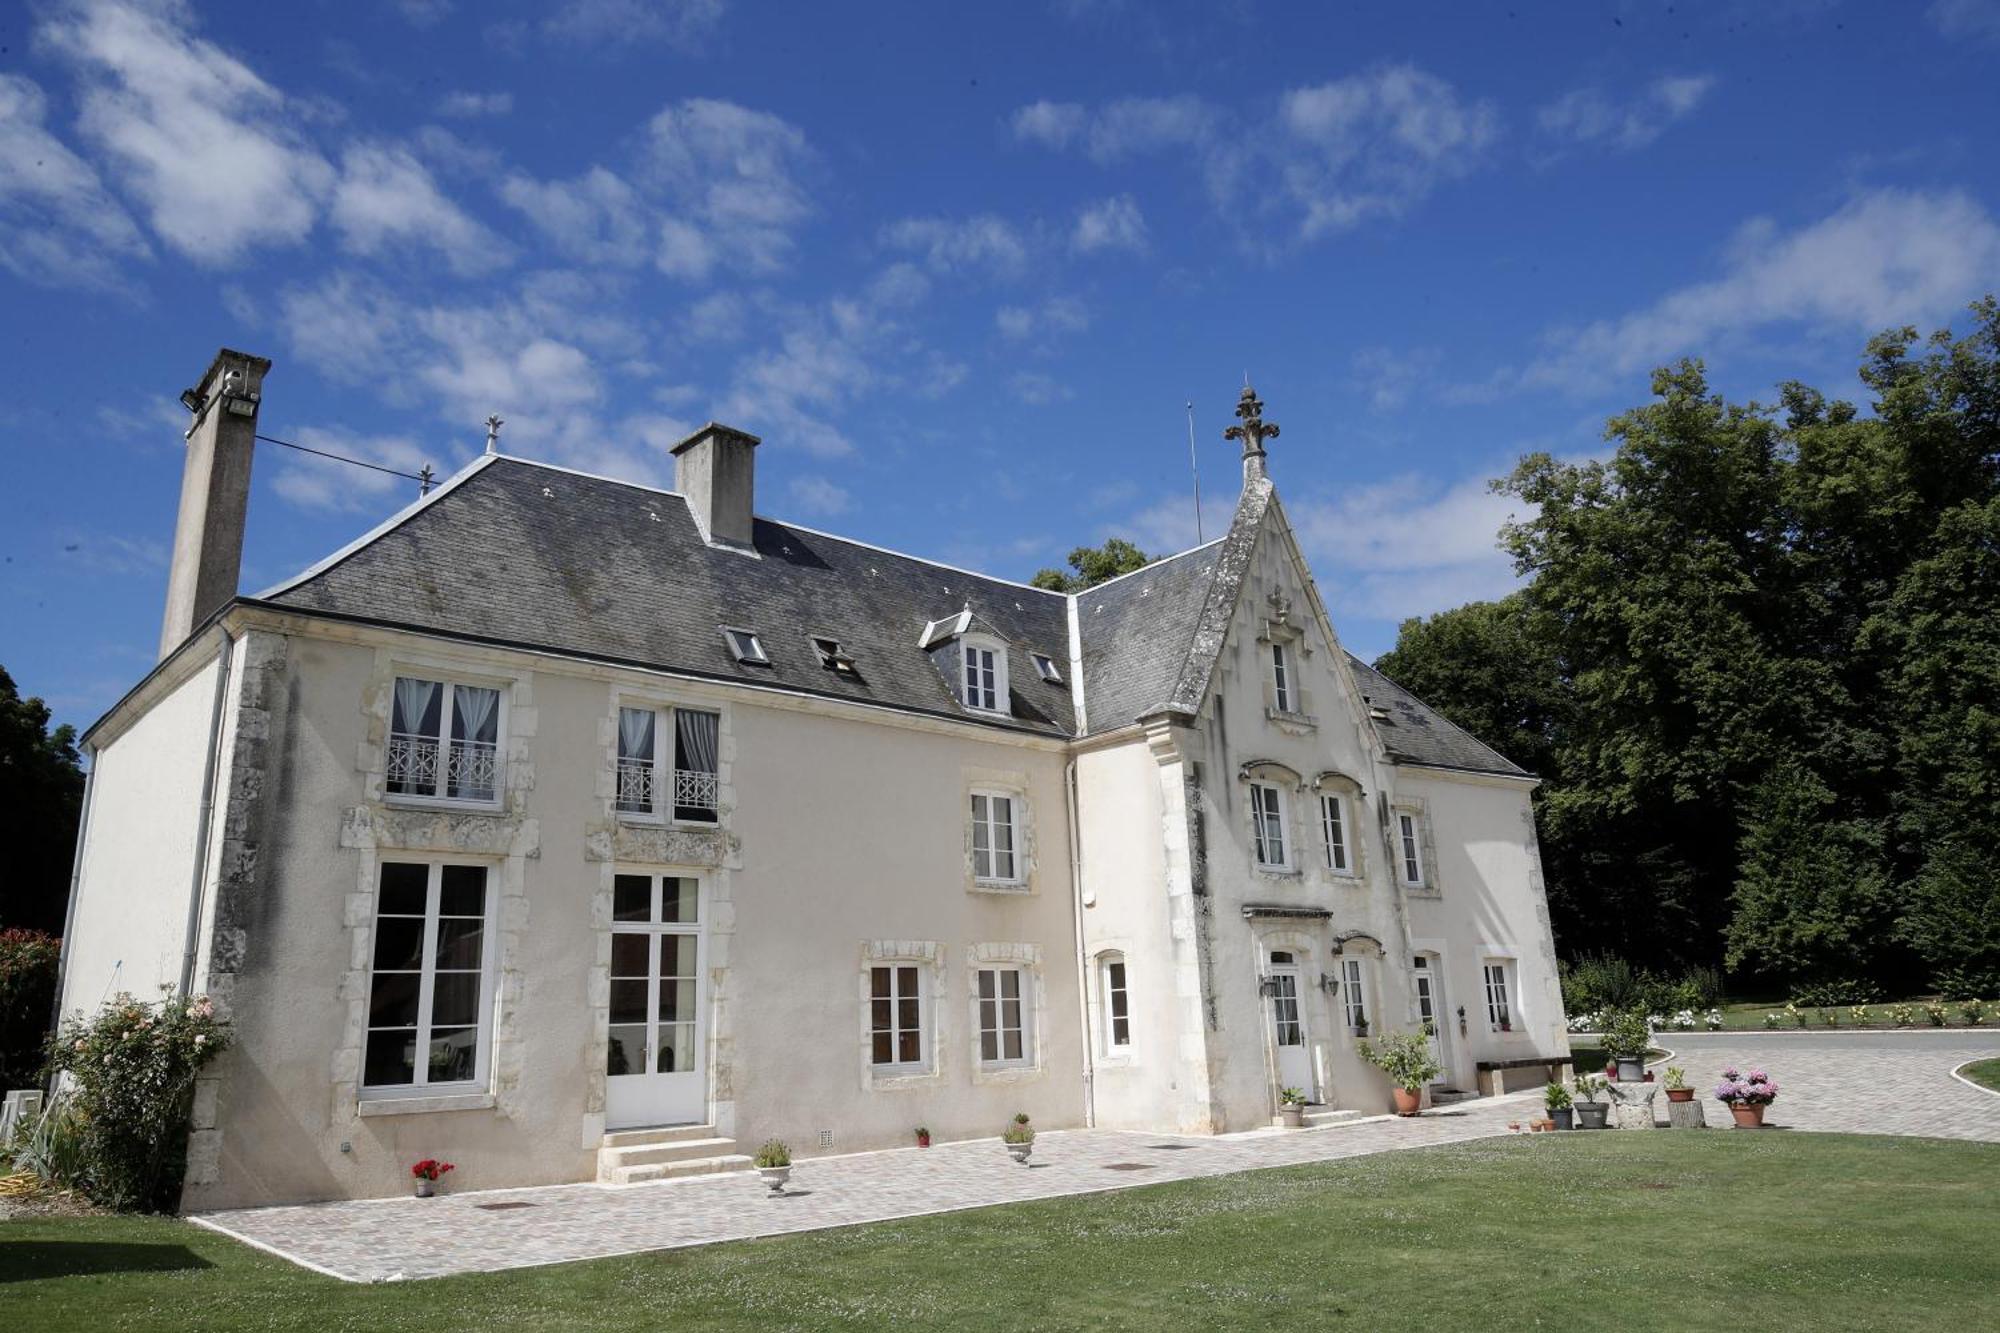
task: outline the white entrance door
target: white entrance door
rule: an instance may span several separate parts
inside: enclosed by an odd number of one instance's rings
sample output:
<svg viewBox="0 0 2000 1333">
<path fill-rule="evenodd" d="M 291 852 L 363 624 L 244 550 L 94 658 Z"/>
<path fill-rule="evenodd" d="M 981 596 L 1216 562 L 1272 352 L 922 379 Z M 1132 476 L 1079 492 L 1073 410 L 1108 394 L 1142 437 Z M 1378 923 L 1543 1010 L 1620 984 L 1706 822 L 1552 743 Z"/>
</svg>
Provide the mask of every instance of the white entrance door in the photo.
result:
<svg viewBox="0 0 2000 1333">
<path fill-rule="evenodd" d="M 1442 978 L 1434 956 L 1417 954 L 1412 961 L 1420 1020 L 1427 1026 L 1432 1057 L 1442 1070 L 1434 1083 L 1449 1084 L 1451 1079 L 1446 1013 L 1442 989 Z"/>
<path fill-rule="evenodd" d="M 1315 1099 L 1312 1065 L 1303 1025 L 1299 993 L 1299 972 L 1292 953 L 1285 951 L 1272 951 L 1267 976 L 1271 985 L 1270 1008 L 1281 1087 L 1295 1087 L 1304 1091 L 1309 1099 Z"/>
<path fill-rule="evenodd" d="M 670 875 L 617 874 L 614 881 L 609 1033 L 605 1123 L 611 1128 L 703 1122 L 707 1117 L 707 1084 L 701 883 L 695 879 Z"/>
</svg>

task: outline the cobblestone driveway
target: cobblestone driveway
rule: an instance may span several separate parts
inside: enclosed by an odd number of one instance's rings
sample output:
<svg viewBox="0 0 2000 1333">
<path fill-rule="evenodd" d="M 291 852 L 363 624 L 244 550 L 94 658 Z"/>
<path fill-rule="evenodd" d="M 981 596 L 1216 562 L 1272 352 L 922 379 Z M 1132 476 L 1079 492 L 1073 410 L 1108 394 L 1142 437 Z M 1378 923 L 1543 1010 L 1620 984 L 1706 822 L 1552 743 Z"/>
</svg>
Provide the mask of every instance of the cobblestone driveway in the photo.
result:
<svg viewBox="0 0 2000 1333">
<path fill-rule="evenodd" d="M 801 1161 L 787 1195 L 773 1199 L 752 1172 L 618 1188 L 587 1184 L 477 1193 L 426 1200 L 402 1198 L 230 1211 L 195 1218 L 201 1223 L 343 1279 L 378 1281 L 514 1268 L 757 1237 L 1457 1142 L 1503 1134 L 1540 1100 L 1532 1093 L 1460 1105 L 1413 1120 L 1378 1119 L 1307 1131 L 1264 1131 L 1222 1138 L 1191 1138 L 1112 1131 L 1047 1131 L 1038 1138 L 1031 1168 L 1014 1164 L 992 1140 Z M 1770 1122 L 1798 1129 L 1913 1134 L 2000 1141 L 2000 1098 L 1957 1083 L 1947 1071 L 1966 1059 L 2000 1055 L 2000 1033 L 1677 1035 L 1663 1039 L 1699 1087 L 1728 1062 L 1764 1066 L 1783 1087 Z"/>
</svg>

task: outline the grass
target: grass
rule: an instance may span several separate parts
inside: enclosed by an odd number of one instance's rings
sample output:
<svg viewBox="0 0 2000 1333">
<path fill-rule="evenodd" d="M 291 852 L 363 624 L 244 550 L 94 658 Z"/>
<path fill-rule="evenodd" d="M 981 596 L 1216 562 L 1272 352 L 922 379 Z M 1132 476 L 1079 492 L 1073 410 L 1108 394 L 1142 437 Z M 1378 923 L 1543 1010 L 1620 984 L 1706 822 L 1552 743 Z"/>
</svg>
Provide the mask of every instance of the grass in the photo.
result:
<svg viewBox="0 0 2000 1333">
<path fill-rule="evenodd" d="M 2000 1058 L 1976 1061 L 1962 1067 L 1959 1072 L 1967 1079 L 1985 1088 L 2000 1092 Z"/>
<path fill-rule="evenodd" d="M 1912 1029 L 1924 1029 L 1932 1026 L 1923 1011 L 1925 1005 L 1936 1000 L 1936 995 L 1870 1004 L 1871 1021 L 1861 1025 L 1852 1023 L 1849 1005 L 1831 1008 L 1838 1029 L 1886 1029 L 1898 1026 L 1889 1018 L 1890 1010 L 1899 1004 L 1906 1004 L 1916 1011 L 1914 1022 L 1906 1026 Z M 1773 1002 L 1733 1002 L 1719 1006 L 1725 1030 L 1764 1030 L 1766 1014 L 1784 1014 L 1785 1000 Z M 1966 1027 L 1961 1011 L 1962 1001 L 1945 1001 L 1948 1027 Z M 1984 1014 L 1981 1027 L 2000 1021 L 2000 1000 L 1983 1001 Z M 1826 1030 L 1829 1025 L 1823 1022 L 1818 1010 L 1806 1007 L 1803 1011 L 1807 1019 L 1805 1030 Z M 1794 1022 L 1783 1021 L 1777 1031 L 1800 1030 Z"/>
<path fill-rule="evenodd" d="M 1376 1330 L 1451 1328 L 1477 1310 L 1485 1327 L 1573 1326 L 1596 1310 L 1643 1309 L 1647 1325 L 1736 1326 L 1751 1312 L 1759 1329 L 1969 1327 L 2000 1288 L 2000 1248 L 1971 1242 L 2000 1228 L 2000 1145 L 1870 1137 L 1717 1131 L 1708 1133 L 1580 1134 L 1510 1138 L 766 1240 L 504 1273 L 373 1287 L 340 1284 L 174 1219 L 105 1217 L 0 1222 L 0 1327 L 47 1332 L 135 1328 L 420 1330 L 698 1327 L 704 1329 L 1269 1328 L 1340 1325 Z"/>
</svg>

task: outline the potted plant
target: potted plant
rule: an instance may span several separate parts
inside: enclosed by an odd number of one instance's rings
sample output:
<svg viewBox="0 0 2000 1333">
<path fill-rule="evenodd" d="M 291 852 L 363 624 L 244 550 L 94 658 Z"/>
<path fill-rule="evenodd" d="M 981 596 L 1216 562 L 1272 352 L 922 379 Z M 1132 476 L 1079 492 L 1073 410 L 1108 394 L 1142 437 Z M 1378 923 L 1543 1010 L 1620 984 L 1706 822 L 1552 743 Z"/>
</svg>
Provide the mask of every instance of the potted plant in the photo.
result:
<svg viewBox="0 0 2000 1333">
<path fill-rule="evenodd" d="M 1601 1043 L 1616 1065 L 1616 1076 L 1619 1081 L 1640 1081 L 1644 1074 L 1644 1058 L 1650 1046 L 1651 1031 L 1645 1015 L 1637 1009 L 1627 1009 L 1616 1014 L 1608 1021 Z"/>
<path fill-rule="evenodd" d="M 1292 1086 L 1285 1086 L 1280 1093 L 1280 1113 L 1283 1125 L 1288 1128 L 1302 1128 L 1303 1108 L 1307 1101 L 1307 1096 L 1302 1089 Z"/>
<path fill-rule="evenodd" d="M 1569 1130 L 1572 1126 L 1573 1103 L 1570 1092 L 1559 1082 L 1551 1081 L 1545 1087 L 1545 1105 L 1554 1128 L 1558 1130 Z"/>
<path fill-rule="evenodd" d="M 1666 1071 L 1665 1089 L 1669 1102 L 1687 1102 L 1693 1100 L 1694 1090 L 1687 1082 L 1685 1068 L 1669 1066 Z"/>
<path fill-rule="evenodd" d="M 918 1148 L 929 1148 L 931 1144 L 931 1132 L 927 1127 L 919 1126 L 914 1130 Z"/>
<path fill-rule="evenodd" d="M 1402 1116 L 1415 1116 L 1420 1111 L 1423 1088 L 1442 1073 L 1442 1066 L 1433 1058 L 1430 1043 L 1422 1031 L 1402 1033 L 1391 1032 L 1374 1041 L 1362 1041 L 1359 1050 L 1364 1059 L 1382 1069 L 1392 1082 L 1396 1113 Z"/>
<path fill-rule="evenodd" d="M 1763 1070 L 1753 1070 L 1741 1075 L 1734 1067 L 1722 1071 L 1722 1080 L 1715 1089 L 1714 1097 L 1729 1106 L 1737 1128 L 1756 1128 L 1762 1126 L 1765 1108 L 1777 1097 L 1778 1087 Z"/>
<path fill-rule="evenodd" d="M 775 1197 L 783 1194 L 791 1172 L 792 1158 L 788 1145 L 778 1139 L 768 1139 L 757 1151 L 754 1161 L 760 1176 Z"/>
<path fill-rule="evenodd" d="M 1574 1096 L 1574 1107 L 1578 1129 L 1605 1129 L 1609 1107 L 1599 1098 L 1607 1086 L 1605 1079 L 1597 1075 L 1581 1074 L 1573 1080 Z"/>
<path fill-rule="evenodd" d="M 1014 1161 L 1026 1165 L 1032 1150 L 1035 1137 L 1035 1132 L 1026 1113 L 1017 1113 L 1002 1135 L 1003 1142 Z"/>
<path fill-rule="evenodd" d="M 454 1169 L 454 1164 L 427 1158 L 413 1164 L 411 1169 L 414 1180 L 414 1189 L 415 1197 L 422 1198 L 434 1197 L 436 1182 L 446 1173 Z"/>
</svg>

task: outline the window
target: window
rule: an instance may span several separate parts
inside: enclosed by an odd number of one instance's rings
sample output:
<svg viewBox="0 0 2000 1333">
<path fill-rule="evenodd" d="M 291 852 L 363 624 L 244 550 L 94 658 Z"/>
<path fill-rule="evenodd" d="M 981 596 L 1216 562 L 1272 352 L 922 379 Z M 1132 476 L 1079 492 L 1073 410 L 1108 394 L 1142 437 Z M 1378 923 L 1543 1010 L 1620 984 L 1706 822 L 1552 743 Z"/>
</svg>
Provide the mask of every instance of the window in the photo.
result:
<svg viewBox="0 0 2000 1333">
<path fill-rule="evenodd" d="M 1041 678 L 1046 682 L 1053 684 L 1061 684 L 1063 679 L 1055 660 L 1044 654 L 1037 653 L 1032 655 L 1034 663 Z"/>
<path fill-rule="evenodd" d="M 1349 863 L 1344 812 L 1344 800 L 1339 794 L 1323 793 L 1320 797 L 1321 816 L 1327 869 L 1339 873 L 1349 873 Z"/>
<path fill-rule="evenodd" d="M 1288 951 L 1272 951 L 1269 958 L 1273 968 L 1286 968 L 1281 972 L 1275 971 L 1267 978 L 1272 1001 L 1276 1044 L 1281 1047 L 1303 1046 L 1303 1033 L 1300 1019 L 1294 955 Z"/>
<path fill-rule="evenodd" d="M 1017 797 L 996 792 L 976 791 L 971 794 L 973 868 L 975 880 L 992 883 L 1019 883 L 1018 830 L 1016 819 Z"/>
<path fill-rule="evenodd" d="M 1271 650 L 1275 708 L 1280 712 L 1290 713 L 1295 711 L 1295 700 L 1289 649 L 1285 643 L 1272 643 Z"/>
<path fill-rule="evenodd" d="M 1364 960 L 1356 958 L 1342 959 L 1342 989 L 1346 1020 L 1351 1031 L 1358 1033 L 1364 1031 L 1368 1021 L 1367 1010 L 1367 995 L 1364 966 Z"/>
<path fill-rule="evenodd" d="M 501 770 L 499 749 L 501 698 L 499 689 L 400 676 L 395 681 L 386 763 L 386 787 L 390 794 L 490 805 L 498 803 Z"/>
<path fill-rule="evenodd" d="M 1489 1024 L 1496 1031 L 1510 1031 L 1512 1016 L 1509 997 L 1509 964 L 1501 960 L 1489 960 L 1483 966 Z"/>
<path fill-rule="evenodd" d="M 471 1088 L 484 1083 L 487 1061 L 481 1028 L 490 1004 L 485 936 L 488 909 L 487 870 L 481 865 L 383 862 L 380 872 L 362 1079 L 363 1088 Z"/>
<path fill-rule="evenodd" d="M 1105 954 L 1100 961 L 1100 978 L 1103 1007 L 1104 1042 L 1107 1052 L 1118 1053 L 1129 1051 L 1131 1039 L 1126 963 L 1123 954 Z"/>
<path fill-rule="evenodd" d="M 977 975 L 978 1018 L 980 1061 L 985 1064 L 1024 1064 L 1030 1060 L 1028 1008 L 1028 976 L 1021 967 L 979 968 Z"/>
<path fill-rule="evenodd" d="M 755 631 L 725 627 L 722 631 L 730 651 L 740 664 L 768 666 L 770 661 Z"/>
<path fill-rule="evenodd" d="M 681 822 L 715 823 L 719 815 L 719 715 L 713 712 L 677 708 L 621 707 L 619 711 L 616 807 L 620 814 L 656 818 L 670 817 Z M 671 745 L 672 768 L 664 764 L 666 744 Z"/>
<path fill-rule="evenodd" d="M 999 711 L 999 669 L 995 661 L 999 656 L 993 648 L 969 641 L 962 644 L 964 671 L 964 702 L 966 706 L 986 711 Z"/>
<path fill-rule="evenodd" d="M 1255 858 L 1259 865 L 1270 867 L 1289 866 L 1286 822 L 1280 788 L 1268 783 L 1252 783 L 1250 788 Z"/>
<path fill-rule="evenodd" d="M 924 967 L 916 963 L 875 964 L 870 970 L 871 1064 L 878 1069 L 893 1071 L 917 1071 L 926 1066 L 926 1044 L 924 1030 L 925 1007 L 920 992 L 920 977 Z"/>
<path fill-rule="evenodd" d="M 1425 884 L 1417 816 L 1414 812 L 1399 811 L 1397 815 L 1400 845 L 1400 858 L 1403 882 L 1408 886 L 1419 887 Z"/>
<path fill-rule="evenodd" d="M 851 676 L 858 675 L 855 663 L 852 656 L 844 652 L 838 640 L 812 635 L 810 641 L 821 665 L 838 673 Z"/>
</svg>

